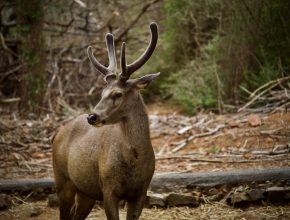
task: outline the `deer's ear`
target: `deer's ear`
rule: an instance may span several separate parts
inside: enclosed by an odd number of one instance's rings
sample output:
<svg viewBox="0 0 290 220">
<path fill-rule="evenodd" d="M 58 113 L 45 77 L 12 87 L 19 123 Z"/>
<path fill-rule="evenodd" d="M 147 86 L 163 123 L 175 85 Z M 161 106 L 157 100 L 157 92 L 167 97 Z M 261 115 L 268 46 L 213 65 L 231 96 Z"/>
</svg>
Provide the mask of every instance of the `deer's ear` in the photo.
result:
<svg viewBox="0 0 290 220">
<path fill-rule="evenodd" d="M 154 79 L 160 75 L 160 73 L 155 73 L 153 74 L 149 74 L 136 79 L 132 79 L 127 81 L 128 84 L 132 87 L 139 88 L 137 89 L 142 89 L 149 85 L 150 82 Z"/>
</svg>

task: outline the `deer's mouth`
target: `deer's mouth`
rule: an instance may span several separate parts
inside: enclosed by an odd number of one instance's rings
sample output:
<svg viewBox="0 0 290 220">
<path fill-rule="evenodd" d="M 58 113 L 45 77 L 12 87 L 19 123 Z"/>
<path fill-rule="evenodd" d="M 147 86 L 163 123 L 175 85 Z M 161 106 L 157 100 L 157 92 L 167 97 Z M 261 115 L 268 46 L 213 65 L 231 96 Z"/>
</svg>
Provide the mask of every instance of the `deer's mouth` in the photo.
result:
<svg viewBox="0 0 290 220">
<path fill-rule="evenodd" d="M 93 126 L 97 127 L 101 127 L 105 125 L 107 123 L 105 122 L 107 121 L 103 120 L 97 123 L 93 124 Z"/>
</svg>

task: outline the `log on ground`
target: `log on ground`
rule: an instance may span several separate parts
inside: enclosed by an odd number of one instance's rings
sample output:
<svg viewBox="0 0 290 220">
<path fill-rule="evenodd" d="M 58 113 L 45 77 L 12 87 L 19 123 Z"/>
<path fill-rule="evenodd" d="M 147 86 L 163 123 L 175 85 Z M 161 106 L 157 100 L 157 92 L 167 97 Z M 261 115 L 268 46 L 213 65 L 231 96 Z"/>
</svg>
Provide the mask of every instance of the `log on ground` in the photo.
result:
<svg viewBox="0 0 290 220">
<path fill-rule="evenodd" d="M 236 170 L 227 171 L 211 172 L 185 173 L 162 173 L 154 175 L 149 190 L 155 192 L 169 192 L 178 190 L 183 188 L 206 187 L 212 187 L 224 185 L 236 185 L 255 182 L 275 181 L 290 180 L 290 167 L 285 167 L 283 168 L 277 168 L 258 170 L 259 169 Z M 32 191 L 39 188 L 46 189 L 50 189 L 54 188 L 54 184 L 53 179 L 48 178 L 46 179 L 4 179 L 0 180 L 0 192 L 15 191 Z"/>
</svg>

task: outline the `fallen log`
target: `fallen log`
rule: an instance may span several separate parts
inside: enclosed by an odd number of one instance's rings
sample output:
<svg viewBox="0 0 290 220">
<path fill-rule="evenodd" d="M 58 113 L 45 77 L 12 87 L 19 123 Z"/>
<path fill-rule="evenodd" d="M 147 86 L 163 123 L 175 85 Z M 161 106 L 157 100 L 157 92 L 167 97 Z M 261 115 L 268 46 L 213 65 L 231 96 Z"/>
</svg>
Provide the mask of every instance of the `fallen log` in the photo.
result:
<svg viewBox="0 0 290 220">
<path fill-rule="evenodd" d="M 290 180 L 290 167 L 286 167 L 282 168 L 276 168 L 259 170 L 257 169 L 235 170 L 228 171 L 210 172 L 186 173 L 165 173 L 155 174 L 151 183 L 150 187 L 150 191 L 157 192 L 167 192 L 174 191 L 185 188 L 204 187 L 212 187 L 224 185 L 238 185 L 248 183 L 256 182 L 275 181 Z M 47 189 L 54 190 L 54 184 L 53 179 L 48 178 L 46 179 L 18 179 L 0 180 L 0 192 L 15 191 L 32 191 L 38 189 Z"/>
<path fill-rule="evenodd" d="M 213 172 L 184 173 L 169 173 L 157 174 L 154 176 L 150 186 L 150 190 L 157 192 L 165 192 L 174 191 L 178 189 L 186 188 L 188 189 L 196 187 L 200 187 L 207 188 L 224 185 L 238 185 L 248 183 L 256 182 L 275 181 L 290 180 L 290 167 L 284 167 L 282 168 L 277 168 L 258 170 L 260 169 L 252 169 L 236 170 Z"/>
<path fill-rule="evenodd" d="M 38 189 L 53 189 L 54 187 L 54 183 L 53 179 L 49 178 L 46 178 L 42 179 L 5 179 L 0 180 L 0 192 L 14 191 L 18 191 L 22 192 L 31 191 Z"/>
</svg>

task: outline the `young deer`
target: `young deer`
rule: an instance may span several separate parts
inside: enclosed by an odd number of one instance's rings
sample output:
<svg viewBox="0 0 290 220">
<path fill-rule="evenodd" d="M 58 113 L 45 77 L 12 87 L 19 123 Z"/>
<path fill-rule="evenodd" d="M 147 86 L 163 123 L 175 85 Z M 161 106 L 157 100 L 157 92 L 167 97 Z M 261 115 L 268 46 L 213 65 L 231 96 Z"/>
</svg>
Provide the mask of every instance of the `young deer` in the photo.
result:
<svg viewBox="0 0 290 220">
<path fill-rule="evenodd" d="M 113 35 L 107 33 L 106 38 L 109 60 L 108 68 L 99 63 L 93 55 L 92 48 L 88 46 L 88 57 L 97 70 L 102 73 L 107 84 L 102 92 L 101 99 L 90 115 L 82 115 L 60 128 L 53 141 L 53 163 L 56 187 L 60 205 L 60 220 L 77 219 L 85 219 L 90 212 L 96 200 L 103 200 L 107 219 L 114 220 L 119 220 L 119 200 L 127 200 L 127 220 L 138 219 L 142 211 L 147 189 L 151 180 L 155 166 L 155 158 L 150 139 L 148 118 L 143 100 L 139 91 L 151 82 L 159 73 L 151 74 L 135 79 L 129 79 L 130 75 L 147 62 L 156 47 L 158 36 L 158 32 L 156 23 L 150 23 L 151 39 L 148 47 L 141 57 L 131 64 L 127 66 L 125 55 L 125 43 L 122 44 L 120 61 L 121 73 L 117 75 L 117 68 Z"/>
</svg>

